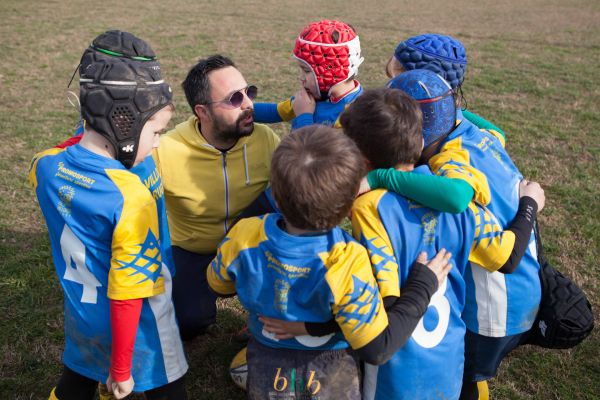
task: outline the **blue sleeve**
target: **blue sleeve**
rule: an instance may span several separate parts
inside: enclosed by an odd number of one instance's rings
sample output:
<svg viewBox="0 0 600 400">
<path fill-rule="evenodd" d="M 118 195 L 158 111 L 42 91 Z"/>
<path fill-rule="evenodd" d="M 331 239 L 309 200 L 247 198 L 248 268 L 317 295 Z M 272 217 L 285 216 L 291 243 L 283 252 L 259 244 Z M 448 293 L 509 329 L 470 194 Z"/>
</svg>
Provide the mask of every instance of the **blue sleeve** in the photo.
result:
<svg viewBox="0 0 600 400">
<path fill-rule="evenodd" d="M 254 120 L 259 123 L 271 123 L 282 122 L 282 119 L 278 112 L 277 103 L 254 103 Z"/>
<path fill-rule="evenodd" d="M 291 125 L 292 125 L 291 130 L 295 130 L 306 126 L 314 124 L 313 115 L 314 114 L 309 113 L 305 113 L 300 115 L 293 119 Z"/>
</svg>

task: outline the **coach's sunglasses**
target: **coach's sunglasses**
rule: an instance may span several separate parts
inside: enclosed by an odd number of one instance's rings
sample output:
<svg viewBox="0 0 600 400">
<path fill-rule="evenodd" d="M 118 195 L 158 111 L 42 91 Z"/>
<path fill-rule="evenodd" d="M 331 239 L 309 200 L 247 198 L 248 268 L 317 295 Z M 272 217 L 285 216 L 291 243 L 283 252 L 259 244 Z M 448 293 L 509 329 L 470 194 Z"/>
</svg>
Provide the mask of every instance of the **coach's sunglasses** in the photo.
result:
<svg viewBox="0 0 600 400">
<path fill-rule="evenodd" d="M 256 97 L 258 92 L 258 88 L 254 85 L 250 85 L 242 89 L 234 92 L 233 92 L 228 99 L 216 101 L 205 103 L 207 105 L 219 103 L 223 103 L 231 106 L 237 108 L 241 106 L 243 102 L 244 98 L 244 93 L 252 102 Z"/>
</svg>

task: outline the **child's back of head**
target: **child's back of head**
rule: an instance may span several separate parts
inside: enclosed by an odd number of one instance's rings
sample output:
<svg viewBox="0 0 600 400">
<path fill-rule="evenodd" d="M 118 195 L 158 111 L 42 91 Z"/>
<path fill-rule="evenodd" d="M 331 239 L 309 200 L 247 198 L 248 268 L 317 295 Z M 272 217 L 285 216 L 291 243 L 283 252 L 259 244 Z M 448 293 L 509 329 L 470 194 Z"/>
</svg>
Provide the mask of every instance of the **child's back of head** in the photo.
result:
<svg viewBox="0 0 600 400">
<path fill-rule="evenodd" d="M 369 163 L 371 168 L 394 168 L 401 164 L 412 165 L 416 163 L 420 157 L 423 141 L 421 131 L 422 122 L 421 113 L 416 102 L 402 91 L 385 88 L 380 88 L 366 91 L 353 102 L 340 117 L 341 123 L 345 134 L 353 140 Z"/>
<path fill-rule="evenodd" d="M 354 143 L 339 130 L 319 125 L 312 125 L 296 131 L 284 138 L 273 155 L 271 171 L 271 180 L 273 196 L 287 222 L 299 229 L 319 231 L 331 229 L 340 223 L 350 210 L 365 169 L 361 155 Z"/>
</svg>

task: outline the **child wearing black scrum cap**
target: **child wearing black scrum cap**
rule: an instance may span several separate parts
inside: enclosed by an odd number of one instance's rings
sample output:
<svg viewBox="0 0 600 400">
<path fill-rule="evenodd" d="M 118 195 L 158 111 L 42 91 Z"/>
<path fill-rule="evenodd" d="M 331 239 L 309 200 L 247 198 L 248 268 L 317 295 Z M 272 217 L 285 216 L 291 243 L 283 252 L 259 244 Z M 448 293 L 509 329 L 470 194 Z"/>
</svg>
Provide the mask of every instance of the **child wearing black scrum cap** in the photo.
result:
<svg viewBox="0 0 600 400">
<path fill-rule="evenodd" d="M 63 374 L 49 399 L 94 399 L 98 382 L 106 382 L 110 392 L 119 400 L 133 391 L 144 392 L 148 399 L 186 399 L 183 377 L 188 368 L 178 330 L 171 297 L 172 262 L 166 250 L 169 244 L 163 205 L 141 181 L 138 168 L 146 172 L 148 156 L 158 144 L 158 135 L 165 128 L 173 113 L 171 88 L 162 78 L 159 62 L 150 45 L 128 32 L 108 31 L 96 38 L 82 56 L 79 69 L 81 109 L 85 130 L 79 143 L 63 148 L 53 148 L 37 154 L 32 161 L 29 178 L 45 218 L 51 241 L 53 261 L 65 296 L 65 341 Z"/>
</svg>

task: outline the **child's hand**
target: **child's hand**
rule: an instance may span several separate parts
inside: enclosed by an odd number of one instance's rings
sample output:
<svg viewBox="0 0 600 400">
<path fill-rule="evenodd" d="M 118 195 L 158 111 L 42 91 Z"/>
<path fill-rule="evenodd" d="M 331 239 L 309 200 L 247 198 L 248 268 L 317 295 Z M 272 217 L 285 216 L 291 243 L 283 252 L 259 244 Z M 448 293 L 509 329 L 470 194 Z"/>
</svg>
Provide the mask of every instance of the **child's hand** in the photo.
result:
<svg viewBox="0 0 600 400">
<path fill-rule="evenodd" d="M 134 386 L 134 381 L 131 375 L 128 380 L 120 382 L 114 381 L 110 375 L 107 380 L 106 383 L 109 393 L 112 393 L 116 399 L 121 399 L 127 396 L 131 393 Z"/>
<path fill-rule="evenodd" d="M 538 206 L 538 212 L 544 208 L 545 204 L 545 196 L 544 191 L 540 185 L 536 182 L 530 181 L 523 179 L 520 183 L 519 187 L 520 197 L 527 196 L 533 198 L 536 202 Z"/>
<path fill-rule="evenodd" d="M 292 107 L 295 114 L 297 116 L 308 113 L 309 114 L 313 114 L 315 110 L 316 105 L 315 100 L 312 95 L 310 95 L 304 87 L 294 94 L 294 97 L 292 101 Z"/>
<path fill-rule="evenodd" d="M 261 316 L 260 315 L 259 320 L 264 325 L 264 329 L 269 332 L 275 334 L 275 337 L 280 340 L 290 339 L 296 336 L 308 335 L 308 331 L 307 333 L 304 322 L 295 322 L 282 320 Z"/>
<path fill-rule="evenodd" d="M 418 256 L 417 260 L 418 262 L 426 265 L 436 276 L 438 280 L 438 287 L 440 286 L 452 268 L 452 264 L 449 262 L 452 255 L 449 251 L 448 253 L 443 247 L 436 255 L 435 257 L 428 261 L 427 259 L 427 255 L 425 252 L 421 252 Z"/>
<path fill-rule="evenodd" d="M 370 191 L 371 189 L 370 185 L 369 185 L 367 177 L 363 177 L 360 183 L 359 189 L 356 196 L 358 197 L 359 196 Z"/>
</svg>

